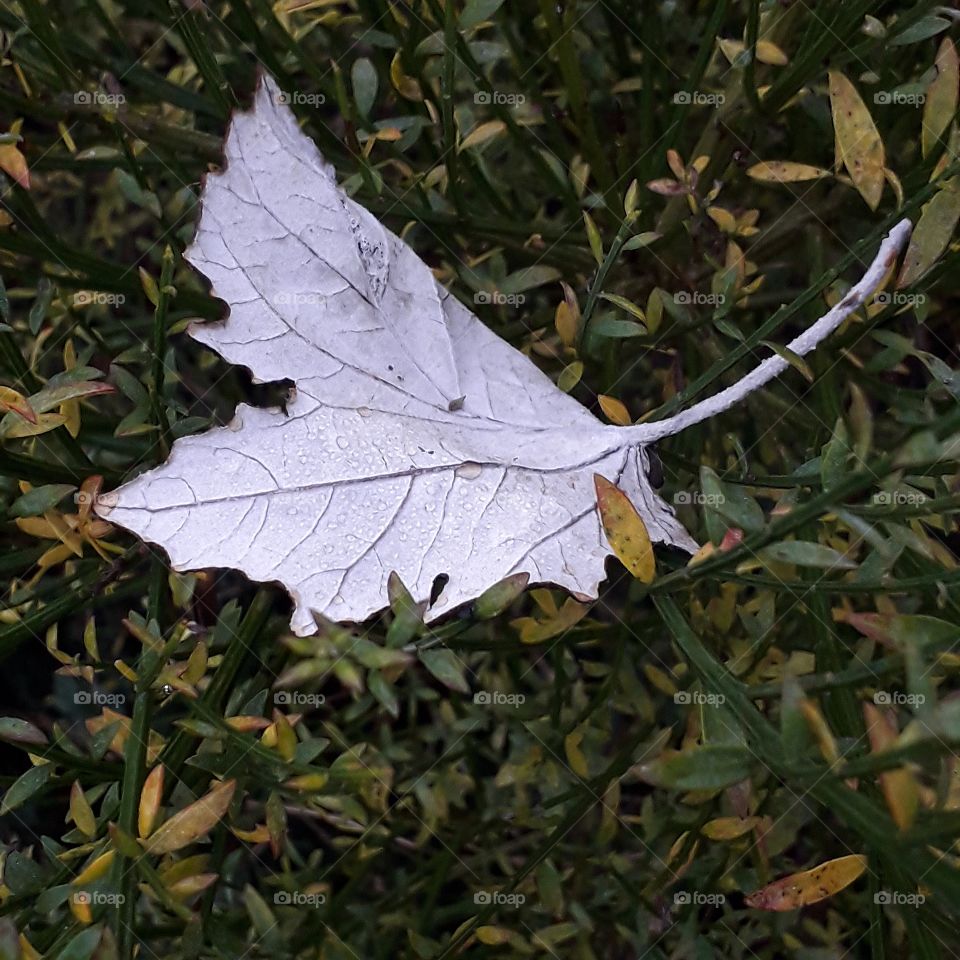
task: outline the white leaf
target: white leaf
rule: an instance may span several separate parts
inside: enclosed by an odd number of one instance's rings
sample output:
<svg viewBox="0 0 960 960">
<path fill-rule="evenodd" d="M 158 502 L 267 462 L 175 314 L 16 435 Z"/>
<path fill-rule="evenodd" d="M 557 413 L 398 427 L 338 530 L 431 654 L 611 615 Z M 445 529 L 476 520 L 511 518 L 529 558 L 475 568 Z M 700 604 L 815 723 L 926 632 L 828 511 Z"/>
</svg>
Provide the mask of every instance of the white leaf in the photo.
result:
<svg viewBox="0 0 960 960">
<path fill-rule="evenodd" d="M 293 379 L 297 392 L 286 413 L 241 404 L 229 426 L 178 440 L 167 462 L 124 485 L 97 512 L 166 549 L 175 570 L 232 566 L 256 581 L 281 581 L 296 601 L 292 627 L 300 635 L 314 631 L 314 611 L 334 620 L 361 621 L 388 605 L 387 578 L 394 570 L 418 602 L 429 599 L 435 577 L 450 577 L 425 619 L 433 620 L 511 574 L 527 572 L 532 582 L 555 583 L 583 599 L 597 596 L 609 550 L 596 509 L 594 473 L 615 482 L 637 507 L 652 540 L 695 552 L 697 545 L 648 483 L 648 443 L 732 405 L 743 395 L 734 387 L 670 420 L 626 427 L 603 424 L 441 288 L 415 252 L 339 189 L 332 169 L 301 130 L 272 78 L 262 78 L 252 111 L 235 115 L 225 144 L 226 168 L 205 181 L 199 230 L 185 257 L 212 282 L 212 292 L 231 307 L 227 320 L 190 327 L 190 334 L 231 362 L 248 367 L 258 382 Z M 791 350 L 806 353 L 872 292 L 883 277 L 868 276 Z M 747 377 L 752 390 L 788 367 L 775 355 Z M 909 222 L 894 229 L 877 258 L 893 256 L 910 230 Z"/>
</svg>

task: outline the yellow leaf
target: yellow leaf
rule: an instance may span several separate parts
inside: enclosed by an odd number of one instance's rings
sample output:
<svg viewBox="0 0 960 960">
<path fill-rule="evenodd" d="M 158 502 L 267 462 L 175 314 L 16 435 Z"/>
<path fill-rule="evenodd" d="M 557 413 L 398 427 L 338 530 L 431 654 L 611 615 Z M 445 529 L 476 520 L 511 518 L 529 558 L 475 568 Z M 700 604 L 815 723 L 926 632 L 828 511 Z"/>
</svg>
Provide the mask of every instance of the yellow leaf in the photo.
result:
<svg viewBox="0 0 960 960">
<path fill-rule="evenodd" d="M 93 883 L 103 877 L 109 869 L 115 856 L 115 850 L 110 850 L 95 859 L 95 860 L 71 881 L 73 885 L 78 886 Z"/>
<path fill-rule="evenodd" d="M 762 40 L 758 40 L 756 44 L 756 56 L 758 61 L 771 65 L 782 66 L 786 65 L 789 61 L 788 57 L 782 49 L 771 41 Z"/>
<path fill-rule="evenodd" d="M 829 71 L 830 96 L 836 140 L 836 150 L 859 192 L 872 210 L 876 210 L 881 200 L 884 184 L 885 152 L 882 140 L 867 108 L 853 84 L 839 71 Z"/>
<path fill-rule="evenodd" d="M 598 395 L 598 401 L 603 412 L 608 419 L 613 423 L 617 425 L 624 426 L 630 425 L 632 422 L 629 412 L 625 405 L 619 399 L 604 395 Z"/>
<path fill-rule="evenodd" d="M 32 423 L 36 423 L 37 417 L 30 404 L 29 400 L 17 391 L 5 386 L 0 386 L 0 411 L 6 411 L 11 410 L 15 412 L 25 419 Z"/>
<path fill-rule="evenodd" d="M 862 855 L 850 855 L 825 862 L 810 870 L 794 874 L 774 882 L 745 897 L 746 904 L 752 908 L 772 911 L 788 911 L 821 901 L 843 889 L 859 877 L 866 870 L 867 858 Z"/>
<path fill-rule="evenodd" d="M 176 881 L 168 887 L 168 892 L 177 899 L 183 899 L 203 891 L 219 878 L 219 874 L 215 873 L 199 874 Z"/>
<path fill-rule="evenodd" d="M 308 774 L 298 775 L 287 780 L 284 784 L 286 788 L 311 792 L 321 790 L 326 784 L 329 776 L 325 773 L 312 773 Z"/>
<path fill-rule="evenodd" d="M 406 99 L 419 102 L 423 100 L 423 94 L 417 80 L 405 74 L 402 64 L 400 50 L 394 56 L 390 69 L 391 81 L 399 93 Z"/>
<path fill-rule="evenodd" d="M 565 737 L 564 744 L 567 760 L 572 770 L 580 777 L 586 779 L 590 776 L 586 757 L 581 748 L 583 730 L 574 730 Z"/>
<path fill-rule="evenodd" d="M 140 798 L 138 814 L 138 832 L 141 839 L 148 837 L 153 829 L 160 807 L 164 783 L 165 769 L 163 765 L 159 765 L 150 771 L 144 782 Z"/>
<path fill-rule="evenodd" d="M 807 724 L 817 741 L 822 754 L 831 765 L 839 761 L 839 751 L 834 737 L 821 711 L 812 701 L 805 699 L 799 703 L 799 709 Z"/>
<path fill-rule="evenodd" d="M 208 652 L 206 644 L 201 640 L 193 649 L 187 661 L 187 666 L 182 675 L 182 679 L 191 684 L 195 684 L 199 682 L 205 674 L 207 668 L 208 656 Z"/>
<path fill-rule="evenodd" d="M 594 221 L 586 211 L 583 211 L 583 217 L 592 254 L 598 265 L 602 264 L 604 259 L 604 254 L 602 238 L 600 233 Z"/>
<path fill-rule="evenodd" d="M 557 383 L 558 388 L 564 392 L 568 392 L 574 388 L 580 380 L 584 370 L 584 365 L 582 361 L 573 361 L 562 370 L 558 378 Z"/>
<path fill-rule="evenodd" d="M 904 767 L 887 771 L 879 775 L 880 784 L 889 810 L 900 831 L 908 829 L 913 822 L 919 806 L 919 785 L 911 772 Z M 870 703 L 863 704 L 866 729 L 873 753 L 880 753 L 892 747 L 897 739 L 898 733 L 895 723 L 890 715 Z"/>
<path fill-rule="evenodd" d="M 496 137 L 505 132 L 506 126 L 503 121 L 496 120 L 481 124 L 472 131 L 461 143 L 459 147 L 461 151 L 479 146 Z"/>
<path fill-rule="evenodd" d="M 211 859 L 209 854 L 198 854 L 174 861 L 169 861 L 158 868 L 157 873 L 164 885 L 168 887 L 180 880 L 200 874 L 207 870 Z"/>
<path fill-rule="evenodd" d="M 92 923 L 93 919 L 91 905 L 91 897 L 88 891 L 76 891 L 70 897 L 68 901 L 71 912 L 74 916 L 81 924 L 88 925 Z"/>
<path fill-rule="evenodd" d="M 566 301 L 561 301 L 556 308 L 555 317 L 555 327 L 562 343 L 567 347 L 573 347 L 577 342 L 579 331 L 579 318 L 570 308 Z"/>
<path fill-rule="evenodd" d="M 923 207 L 921 215 L 913 232 L 905 255 L 902 269 L 897 281 L 897 289 L 905 288 L 920 279 L 941 256 L 950 241 L 960 215 L 960 185 L 955 178 L 946 183 L 943 188 Z"/>
<path fill-rule="evenodd" d="M 156 281 L 143 267 L 139 267 L 138 270 L 142 288 L 148 299 L 155 308 L 159 305 L 160 297 L 160 292 Z"/>
<path fill-rule="evenodd" d="M 19 942 L 22 953 L 22 960 L 42 960 L 42 956 L 27 939 L 22 932 L 19 936 Z"/>
<path fill-rule="evenodd" d="M 160 826 L 156 832 L 146 841 L 145 847 L 150 854 L 161 854 L 176 851 L 203 837 L 213 829 L 227 811 L 236 786 L 235 780 L 217 783 L 205 796 L 180 811 Z"/>
<path fill-rule="evenodd" d="M 745 818 L 733 817 L 717 818 L 706 823 L 701 827 L 701 832 L 710 839 L 719 841 L 736 839 L 751 831 L 761 821 L 760 817 L 753 816 Z"/>
<path fill-rule="evenodd" d="M 822 168 L 806 164 L 783 161 L 764 161 L 751 166 L 747 171 L 747 175 L 756 180 L 764 182 L 786 183 L 807 181 L 829 176 L 830 172 Z"/>
<path fill-rule="evenodd" d="M 956 113 L 960 91 L 960 63 L 953 41 L 948 37 L 941 42 L 935 61 L 936 75 L 927 88 L 923 114 L 921 139 L 923 156 L 926 157 L 936 145 Z"/>
<path fill-rule="evenodd" d="M 47 412 L 36 415 L 36 422 L 19 421 L 5 431 L 4 436 L 11 439 L 18 439 L 40 435 L 51 431 L 64 424 L 66 420 L 64 416 L 58 413 Z"/>
<path fill-rule="evenodd" d="M 269 842 L 270 836 L 268 827 L 264 824 L 259 824 L 253 830 L 245 831 L 233 827 L 232 831 L 237 838 L 250 843 L 262 843 Z"/>
<path fill-rule="evenodd" d="M 737 222 L 732 213 L 721 207 L 715 206 L 711 206 L 706 211 L 708 215 L 724 233 L 735 233 L 737 226 Z"/>
<path fill-rule="evenodd" d="M 293 760 L 296 750 L 297 742 L 297 737 L 285 715 L 277 713 L 275 725 L 277 737 L 276 748 L 285 761 L 289 761 Z"/>
<path fill-rule="evenodd" d="M 509 929 L 493 926 L 479 926 L 475 931 L 477 939 L 483 944 L 488 945 L 501 945 L 509 943 L 514 934 Z"/>
<path fill-rule="evenodd" d="M 1 144 L 0 149 L 0 168 L 5 172 L 24 189 L 30 189 L 30 178 L 29 171 L 25 157 L 15 144 Z"/>
<path fill-rule="evenodd" d="M 599 510 L 604 531 L 613 552 L 633 576 L 645 583 L 651 583 L 655 574 L 655 562 L 652 545 L 644 522 L 627 496 L 614 484 L 599 474 L 595 474 L 594 478 Z"/>
<path fill-rule="evenodd" d="M 97 830 L 95 817 L 89 803 L 78 780 L 73 782 L 70 792 L 69 809 L 70 818 L 82 833 L 91 838 L 96 835 Z"/>
</svg>

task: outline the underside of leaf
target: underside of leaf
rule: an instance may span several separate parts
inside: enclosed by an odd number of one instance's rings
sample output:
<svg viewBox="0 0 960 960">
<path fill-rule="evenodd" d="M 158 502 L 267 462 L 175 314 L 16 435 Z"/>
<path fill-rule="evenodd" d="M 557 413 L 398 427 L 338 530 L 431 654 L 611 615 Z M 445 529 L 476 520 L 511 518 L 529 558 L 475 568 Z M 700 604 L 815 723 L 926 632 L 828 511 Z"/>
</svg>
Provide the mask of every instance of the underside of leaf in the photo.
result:
<svg viewBox="0 0 960 960">
<path fill-rule="evenodd" d="M 625 428 L 605 425 L 551 382 L 531 361 L 489 330 L 438 283 L 414 251 L 338 188 L 333 170 L 302 131 L 272 78 L 261 79 L 252 111 L 235 115 L 225 145 L 225 168 L 205 181 L 199 231 L 185 255 L 230 307 L 226 320 L 192 327 L 190 334 L 261 381 L 294 380 L 297 393 L 285 412 L 240 405 L 230 425 L 176 441 L 169 461 L 122 486 L 100 514 L 166 549 L 176 570 L 232 566 L 256 581 L 280 581 L 297 603 L 291 626 L 301 635 L 314 631 L 314 611 L 336 620 L 362 621 L 387 605 L 387 577 L 394 570 L 418 602 L 429 598 L 437 576 L 450 578 L 426 616 L 433 620 L 511 574 L 528 573 L 532 582 L 557 584 L 582 598 L 596 597 L 610 550 L 598 517 L 593 477 L 596 473 L 618 485 L 636 506 L 651 540 L 694 551 L 697 546 L 647 481 L 648 452 Z"/>
</svg>

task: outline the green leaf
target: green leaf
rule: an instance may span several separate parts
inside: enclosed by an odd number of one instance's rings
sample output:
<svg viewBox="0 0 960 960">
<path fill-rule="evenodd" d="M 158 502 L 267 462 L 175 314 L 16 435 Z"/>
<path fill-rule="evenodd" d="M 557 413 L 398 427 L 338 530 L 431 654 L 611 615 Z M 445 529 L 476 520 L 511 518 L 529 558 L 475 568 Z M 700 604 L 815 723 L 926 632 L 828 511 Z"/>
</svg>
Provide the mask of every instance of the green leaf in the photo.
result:
<svg viewBox="0 0 960 960">
<path fill-rule="evenodd" d="M 765 528 L 765 518 L 762 510 L 755 500 L 747 494 L 742 486 L 724 483 L 710 467 L 702 466 L 700 472 L 701 486 L 707 508 L 721 516 L 734 526 L 749 532 L 758 532 Z"/>
<path fill-rule="evenodd" d="M 845 570 L 856 569 L 856 563 L 828 546 L 810 541 L 782 541 L 762 548 L 758 553 L 759 558 L 806 567 Z"/>
<path fill-rule="evenodd" d="M 952 22 L 946 18 L 930 15 L 920 19 L 905 30 L 888 41 L 891 46 L 899 46 L 917 43 L 930 38 L 948 29 Z"/>
<path fill-rule="evenodd" d="M 947 183 L 923 208 L 919 221 L 913 231 L 897 283 L 898 289 L 910 286 L 926 274 L 948 246 L 960 216 L 960 183 L 956 178 Z"/>
<path fill-rule="evenodd" d="M 535 265 L 520 269 L 508 275 L 498 286 L 500 293 L 507 295 L 518 294 L 544 285 L 560 279 L 561 275 L 560 271 L 552 267 L 541 265 Z"/>
<path fill-rule="evenodd" d="M 723 788 L 744 779 L 750 775 L 753 756 L 745 747 L 731 745 L 718 745 L 688 749 L 681 752 L 671 753 L 647 764 L 641 764 L 640 773 L 656 785 L 675 790 L 714 790 Z"/>
<path fill-rule="evenodd" d="M 464 694 L 469 692 L 469 686 L 464 676 L 465 664 L 453 651 L 446 649 L 435 649 L 421 652 L 418 657 L 425 668 L 438 680 L 450 689 Z"/>
<path fill-rule="evenodd" d="M 358 112 L 364 118 L 368 117 L 375 103 L 378 90 L 378 74 L 372 62 L 366 58 L 360 58 L 353 62 L 351 70 L 351 81 L 354 97 Z"/>
<path fill-rule="evenodd" d="M 100 941 L 102 931 L 99 925 L 84 929 L 69 941 L 62 951 L 57 954 L 57 960 L 90 960 Z"/>
<path fill-rule="evenodd" d="M 53 772 L 53 764 L 45 763 L 30 768 L 18 778 L 7 790 L 0 805 L 0 815 L 4 815 L 17 808 L 41 790 L 51 779 Z"/>
<path fill-rule="evenodd" d="M 490 19 L 503 4 L 505 0 L 468 0 L 459 19 L 459 28 L 463 31 L 468 31 L 484 21 Z"/>
<path fill-rule="evenodd" d="M 13 517 L 27 517 L 40 515 L 53 508 L 68 495 L 77 489 L 74 485 L 66 484 L 51 484 L 35 488 L 17 498 L 10 507 L 9 514 Z"/>
<path fill-rule="evenodd" d="M 623 320 L 617 319 L 610 314 L 600 314 L 592 322 L 589 329 L 591 335 L 612 339 L 622 339 L 647 335 L 647 331 L 644 326 L 634 321 Z"/>
<path fill-rule="evenodd" d="M 44 733 L 34 725 L 23 719 L 12 717 L 1 717 L 0 722 L 0 740 L 22 745 L 42 746 L 48 744 L 48 739 Z"/>
<path fill-rule="evenodd" d="M 42 276 L 37 285 L 37 296 L 29 312 L 28 321 L 30 331 L 34 336 L 38 333 L 47 315 L 53 297 L 54 289 L 50 280 Z"/>
</svg>

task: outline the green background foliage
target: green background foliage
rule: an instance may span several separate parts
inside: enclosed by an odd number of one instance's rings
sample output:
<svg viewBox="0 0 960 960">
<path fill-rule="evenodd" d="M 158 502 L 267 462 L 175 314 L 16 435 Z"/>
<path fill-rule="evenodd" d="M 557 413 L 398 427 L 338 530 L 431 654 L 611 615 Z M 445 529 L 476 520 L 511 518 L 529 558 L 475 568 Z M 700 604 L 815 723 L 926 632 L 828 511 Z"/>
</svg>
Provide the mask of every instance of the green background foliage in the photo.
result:
<svg viewBox="0 0 960 960">
<path fill-rule="evenodd" d="M 957 219 L 955 14 L 934 4 L 493 0 L 209 0 L 11 0 L 0 4 L 0 409 L 2 748 L 0 958 L 140 958 L 635 957 L 953 957 L 960 900 L 957 658 L 960 383 L 953 232 Z M 96 493 L 165 458 L 174 439 L 228 420 L 237 402 L 282 403 L 284 385 L 260 385 L 188 339 L 185 326 L 224 314 L 180 254 L 192 235 L 203 174 L 217 165 L 229 113 L 248 104 L 259 69 L 271 71 L 348 191 L 399 233 L 479 316 L 603 419 L 660 417 L 728 384 L 838 301 L 897 219 L 917 218 L 910 267 L 820 349 L 744 405 L 662 444 L 664 494 L 705 549 L 692 566 L 678 553 L 658 550 L 656 579 L 643 585 L 612 560 L 598 603 L 509 584 L 429 630 L 399 583 L 384 617 L 357 629 L 322 624 L 313 638 L 289 636 L 287 596 L 228 571 L 171 574 L 163 556 L 91 515 Z M 818 902 L 772 913 L 766 884 L 828 863 L 795 894 Z M 839 890 L 833 860 L 862 855 L 867 868 Z"/>
</svg>

